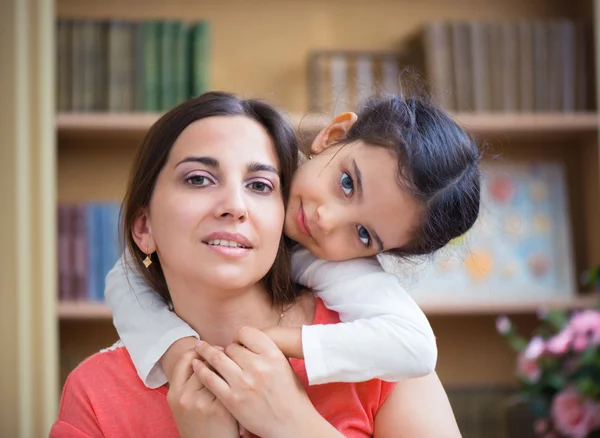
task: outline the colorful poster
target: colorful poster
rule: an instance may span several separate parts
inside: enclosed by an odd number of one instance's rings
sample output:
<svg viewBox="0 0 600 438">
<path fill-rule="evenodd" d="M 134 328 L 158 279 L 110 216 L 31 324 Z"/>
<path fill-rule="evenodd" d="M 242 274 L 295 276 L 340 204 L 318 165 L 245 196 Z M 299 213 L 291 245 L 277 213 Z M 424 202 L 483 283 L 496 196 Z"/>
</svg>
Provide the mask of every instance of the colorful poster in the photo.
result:
<svg viewBox="0 0 600 438">
<path fill-rule="evenodd" d="M 441 302 L 468 303 L 568 298 L 574 295 L 576 289 L 573 263 L 572 246 L 564 169 L 560 163 L 499 163 L 482 167 L 483 173 L 482 200 L 480 215 L 472 230 L 452 242 L 433 256 L 412 263 L 398 260 L 390 256 L 380 256 L 385 269 L 398 275 L 402 283 L 419 303 Z"/>
</svg>

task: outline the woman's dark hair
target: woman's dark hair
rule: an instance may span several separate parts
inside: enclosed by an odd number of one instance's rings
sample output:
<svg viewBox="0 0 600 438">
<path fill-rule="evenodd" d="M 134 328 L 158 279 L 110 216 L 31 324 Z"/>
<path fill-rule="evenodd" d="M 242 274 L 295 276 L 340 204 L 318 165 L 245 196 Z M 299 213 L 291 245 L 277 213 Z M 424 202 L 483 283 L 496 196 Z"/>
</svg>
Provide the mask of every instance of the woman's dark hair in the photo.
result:
<svg viewBox="0 0 600 438">
<path fill-rule="evenodd" d="M 385 147 L 398 154 L 398 184 L 407 187 L 422 207 L 421 220 L 414 230 L 411 241 L 402 247 L 390 250 L 389 253 L 404 257 L 430 254 L 446 245 L 450 240 L 463 234 L 471 228 L 478 216 L 480 205 L 480 174 L 478 166 L 481 157 L 477 145 L 448 114 L 424 98 L 405 98 L 397 96 L 371 98 L 360 109 L 357 120 L 342 143 L 348 144 L 360 140 L 371 146 Z"/>
<path fill-rule="evenodd" d="M 155 290 L 170 304 L 171 298 L 158 256 L 152 256 L 152 263 L 148 269 L 142 264 L 146 254 L 138 248 L 132 236 L 132 227 L 141 210 L 149 205 L 158 176 L 167 161 L 171 150 L 176 140 L 187 126 L 196 121 L 213 116 L 244 116 L 254 120 L 264 127 L 274 144 L 279 163 L 280 178 L 284 202 L 287 203 L 292 177 L 297 167 L 298 153 L 297 137 L 291 123 L 274 107 L 266 103 L 255 100 L 241 100 L 233 95 L 221 92 L 209 92 L 180 104 L 162 116 L 149 130 L 142 141 L 133 164 L 127 191 L 122 207 L 122 232 L 126 246 L 132 256 L 134 266 L 141 274 L 149 285 Z M 294 302 L 299 289 L 291 282 L 291 241 L 282 235 L 274 264 L 263 279 L 265 286 L 272 296 L 273 304 L 278 305 Z"/>
</svg>

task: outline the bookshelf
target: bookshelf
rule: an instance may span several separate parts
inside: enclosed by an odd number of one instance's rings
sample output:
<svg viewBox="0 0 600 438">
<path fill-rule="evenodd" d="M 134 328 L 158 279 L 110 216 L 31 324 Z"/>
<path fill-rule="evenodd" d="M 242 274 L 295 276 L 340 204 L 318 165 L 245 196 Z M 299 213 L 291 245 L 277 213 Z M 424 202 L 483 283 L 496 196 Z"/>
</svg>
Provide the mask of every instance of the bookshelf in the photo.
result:
<svg viewBox="0 0 600 438">
<path fill-rule="evenodd" d="M 31 169 L 24 176 L 11 169 L 1 174 L 10 180 L 0 186 L 0 194 L 7 202 L 5 210 L 17 212 L 16 220 L 2 222 L 3 242 L 22 257 L 0 263 L 1 290 L 8 291 L 1 319 L 8 325 L 3 340 L 7 357 L 16 358 L 3 368 L 2 388 L 8 402 L 1 404 L 0 435 L 44 436 L 57 413 L 58 391 L 70 369 L 88 355 L 111 344 L 116 338 L 108 309 L 102 304 L 80 303 L 56 303 L 56 222 L 47 218 L 57 203 L 96 200 L 119 200 L 123 195 L 130 163 L 139 139 L 159 114 L 59 114 L 54 117 L 51 111 L 54 86 L 52 74 L 54 52 L 53 27 L 55 18 L 184 19 L 207 19 L 211 24 L 211 88 L 235 92 L 246 97 L 263 98 L 285 109 L 302 132 L 314 132 L 327 118 L 321 115 L 306 115 L 308 104 L 306 60 L 313 49 L 396 50 L 427 20 L 490 20 L 565 17 L 576 19 L 592 17 L 598 1 L 538 0 L 508 0 L 492 2 L 476 0 L 370 1 L 262 0 L 252 3 L 235 0 L 208 2 L 141 0 L 27 0 L 0 1 L 0 23 L 19 38 L 4 38 L 0 45 L 9 58 L 0 68 L 3 102 L 2 132 L 8 132 L 0 163 L 18 162 L 16 169 Z M 459 114 L 455 117 L 468 131 L 488 142 L 492 153 L 512 158 L 535 157 L 559 159 L 567 166 L 575 264 L 578 269 L 600 262 L 600 171 L 598 114 Z M 483 305 L 456 306 L 430 303 L 423 305 L 439 338 L 439 374 L 446 385 L 513 384 L 514 356 L 495 332 L 494 317 L 500 313 L 516 314 L 515 321 L 526 331 L 534 326 L 536 310 L 542 305 L 572 309 L 588 306 L 590 297 L 580 296 L 566 301 L 517 303 L 496 302 Z M 15 134 L 27 126 L 31 138 L 24 139 Z M 33 211 L 24 210 L 19 200 L 29 201 Z M 34 145 L 29 153 L 22 152 L 26 141 Z M 60 355 L 60 379 L 55 373 Z M 31 181 L 31 187 L 21 185 L 25 180 Z M 31 284 L 22 282 L 26 278 L 34 279 Z M 590 64 L 599 62 L 597 53 Z M 27 11 L 24 4 L 35 5 Z"/>
<path fill-rule="evenodd" d="M 420 2 L 376 0 L 367 4 L 353 0 L 346 2 L 293 0 L 283 3 L 265 0 L 251 6 L 238 2 L 196 4 L 180 0 L 167 5 L 157 1 L 145 2 L 141 0 L 78 2 L 74 0 L 57 0 L 57 16 L 61 18 L 107 18 L 139 19 L 164 18 L 207 19 L 211 24 L 212 54 L 210 70 L 212 88 L 233 91 L 243 96 L 263 98 L 284 109 L 302 134 L 312 135 L 329 120 L 327 115 L 308 113 L 307 62 L 310 51 L 316 49 L 397 50 L 428 19 L 470 19 L 491 20 L 547 18 L 565 16 L 573 19 L 590 17 L 592 1 L 572 3 L 565 0 L 546 0 L 489 2 L 462 0 L 450 3 L 428 0 Z M 456 120 L 471 133 L 485 142 L 491 154 L 513 159 L 548 158 L 564 162 L 567 167 L 571 216 L 574 232 L 573 241 L 577 270 L 600 260 L 600 237 L 595 218 L 600 216 L 597 199 L 600 195 L 598 145 L 598 114 L 586 112 L 569 114 L 551 113 L 504 114 L 500 113 L 456 113 Z M 140 138 L 160 115 L 155 113 L 87 114 L 60 113 L 55 121 L 58 138 L 58 201 L 79 202 L 91 199 L 120 199 L 124 192 L 129 163 Z M 494 331 L 494 316 L 503 313 L 515 314 L 531 327 L 539 306 L 570 309 L 585 307 L 590 302 L 588 297 L 578 295 L 571 300 L 521 303 L 501 302 L 466 305 L 428 303 L 423 306 L 438 334 L 440 347 L 439 373 L 446 384 L 513 382 L 512 355 Z M 93 340 L 115 336 L 108 310 L 101 305 L 69 304 L 59 304 L 57 313 L 65 355 L 75 356 L 93 353 L 92 345 L 80 345 L 69 332 L 77 327 L 98 332 L 88 341 L 99 349 L 104 346 Z M 253 49 L 241 49 L 239 35 L 252 35 Z M 474 373 L 468 367 L 470 363 L 490 363 Z M 239 25 L 237 36 L 228 31 L 228 22 Z M 339 21 L 339 8 L 344 8 L 344 20 Z M 278 34 L 291 36 L 284 39 L 272 38 Z M 261 68 L 248 69 L 249 62 Z M 483 352 L 491 355 L 489 360 L 482 357 Z"/>
<path fill-rule="evenodd" d="M 575 113 L 571 114 L 553 113 L 510 114 L 494 113 L 479 114 L 461 113 L 452 114 L 459 124 L 475 135 L 520 135 L 543 136 L 560 134 L 576 136 L 583 134 L 596 134 L 598 129 L 598 115 L 594 113 Z M 132 113 L 118 114 L 77 114 L 63 113 L 56 116 L 56 128 L 60 135 L 65 135 L 97 132 L 120 133 L 143 133 L 159 118 L 160 114 Z M 292 113 L 289 117 L 297 127 L 304 131 L 314 132 L 327 123 L 330 119 L 327 115 Z"/>
<path fill-rule="evenodd" d="M 517 303 L 513 302 L 494 302 L 463 304 L 442 303 L 428 302 L 420 303 L 420 306 L 428 316 L 457 316 L 480 315 L 523 314 L 532 314 L 541 309 L 559 309 L 572 310 L 585 308 L 594 305 L 598 297 L 592 294 L 582 294 L 571 299 L 530 301 Z M 101 303 L 84 302 L 76 302 L 61 302 L 57 305 L 58 317 L 62 320 L 84 320 L 91 319 L 98 320 L 111 319 L 112 315 L 107 306 Z"/>
</svg>

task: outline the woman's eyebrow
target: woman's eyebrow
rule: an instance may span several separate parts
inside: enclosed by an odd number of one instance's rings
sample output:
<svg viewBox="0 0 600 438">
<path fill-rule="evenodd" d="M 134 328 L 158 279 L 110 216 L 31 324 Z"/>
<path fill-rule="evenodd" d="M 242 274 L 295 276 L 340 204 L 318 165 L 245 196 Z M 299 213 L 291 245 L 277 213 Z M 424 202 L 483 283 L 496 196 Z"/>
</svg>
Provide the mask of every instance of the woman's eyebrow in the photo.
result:
<svg viewBox="0 0 600 438">
<path fill-rule="evenodd" d="M 279 175 L 279 171 L 274 166 L 267 164 L 257 162 L 253 162 L 249 164 L 248 165 L 248 170 L 250 173 L 264 171 L 275 173 L 277 175 Z"/>
<path fill-rule="evenodd" d="M 220 168 L 218 160 L 212 157 L 204 156 L 188 156 L 183 159 L 177 163 L 175 167 L 177 167 L 182 164 L 190 162 L 203 164 L 216 170 Z"/>
</svg>

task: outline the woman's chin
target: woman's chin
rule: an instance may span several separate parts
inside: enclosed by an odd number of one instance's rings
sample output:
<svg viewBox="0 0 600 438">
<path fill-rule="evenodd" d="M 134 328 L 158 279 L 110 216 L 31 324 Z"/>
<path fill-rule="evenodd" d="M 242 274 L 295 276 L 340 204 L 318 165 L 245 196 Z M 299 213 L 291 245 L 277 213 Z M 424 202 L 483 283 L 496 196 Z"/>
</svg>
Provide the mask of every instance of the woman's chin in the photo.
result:
<svg viewBox="0 0 600 438">
<path fill-rule="evenodd" d="M 212 269 L 205 267 L 199 277 L 197 272 L 195 275 L 196 280 L 199 284 L 203 284 L 214 289 L 227 290 L 242 290 L 254 285 L 263 277 L 257 277 L 255 269 L 253 273 L 246 269 L 236 266 L 218 266 Z"/>
</svg>

